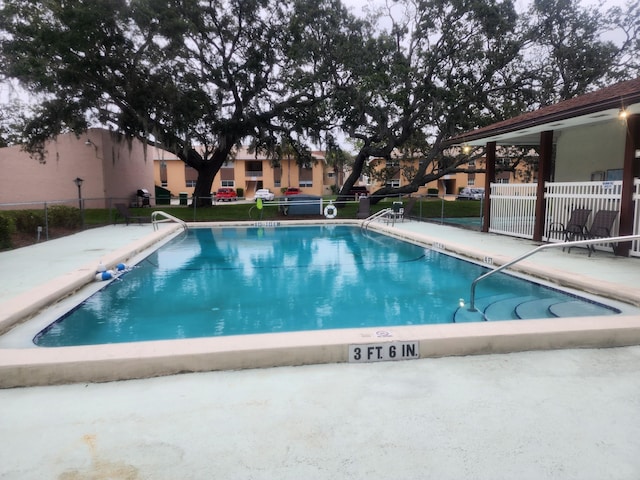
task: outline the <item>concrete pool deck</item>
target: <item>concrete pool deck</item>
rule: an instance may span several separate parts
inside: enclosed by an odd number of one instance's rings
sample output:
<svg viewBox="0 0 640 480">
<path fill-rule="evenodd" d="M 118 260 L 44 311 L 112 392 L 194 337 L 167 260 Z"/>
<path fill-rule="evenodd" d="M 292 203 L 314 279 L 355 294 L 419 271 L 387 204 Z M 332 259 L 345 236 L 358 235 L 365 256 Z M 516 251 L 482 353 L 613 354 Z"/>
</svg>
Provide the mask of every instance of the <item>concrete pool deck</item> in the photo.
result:
<svg viewBox="0 0 640 480">
<path fill-rule="evenodd" d="M 197 479 L 204 478 L 301 479 L 347 478 L 530 479 L 636 479 L 640 477 L 640 346 L 576 349 L 436 358 L 373 364 L 335 364 L 196 373 L 139 380 L 6 389 L 0 391 L 0 434 L 4 440 L 0 455 L 0 479 Z M 7 304 L 67 275 L 71 271 L 88 268 L 118 249 L 143 240 L 152 230 L 148 226 L 84 232 L 61 240 L 0 254 L 0 268 L 5 274 L 0 283 L 0 311 Z M 638 259 L 619 259 L 603 252 L 589 259 L 585 251 L 575 250 L 570 254 L 548 250 L 532 260 L 532 266 L 578 279 L 636 295 L 640 278 Z M 534 247 L 531 242 L 429 224 L 397 223 L 397 234 L 425 235 L 453 251 L 465 246 L 500 262 L 498 253 L 511 258 Z"/>
<path fill-rule="evenodd" d="M 111 269 L 119 262 L 136 263 L 147 255 L 146 250 L 182 232 L 181 228 L 173 223 L 155 232 L 150 226 L 113 226 L 80 233 L 57 243 L 51 242 L 11 252 L 9 271 L 20 271 L 20 265 L 33 265 L 22 269 L 36 287 L 29 289 L 27 280 L 8 284 L 6 289 L 15 292 L 0 307 L 0 388 L 82 382 L 104 382 L 191 372 L 346 362 L 357 358 L 356 347 L 370 358 L 377 352 L 401 348 L 405 358 L 419 358 L 566 348 L 640 345 L 640 310 L 627 307 L 621 315 L 489 322 L 452 323 L 277 333 L 48 348 L 35 347 L 32 340 L 39 332 L 105 284 L 94 280 L 96 268 L 100 262 Z M 638 264 L 636 259 L 617 260 L 612 254 L 603 252 L 589 258 L 585 250 L 565 254 L 559 249 L 542 252 L 531 262 L 522 262 L 522 269 L 584 292 L 599 293 L 610 299 L 624 299 L 638 305 L 638 269 L 629 268 Z M 417 222 L 400 222 L 395 225 L 375 224 L 370 227 L 436 249 L 497 265 L 535 247 L 531 242 Z M 250 222 L 217 224 L 247 227 Z M 609 276 L 602 276 L 608 265 L 615 265 Z M 49 268 L 42 268 L 47 258 L 51 259 Z M 588 274 L 598 270 L 600 279 Z"/>
</svg>

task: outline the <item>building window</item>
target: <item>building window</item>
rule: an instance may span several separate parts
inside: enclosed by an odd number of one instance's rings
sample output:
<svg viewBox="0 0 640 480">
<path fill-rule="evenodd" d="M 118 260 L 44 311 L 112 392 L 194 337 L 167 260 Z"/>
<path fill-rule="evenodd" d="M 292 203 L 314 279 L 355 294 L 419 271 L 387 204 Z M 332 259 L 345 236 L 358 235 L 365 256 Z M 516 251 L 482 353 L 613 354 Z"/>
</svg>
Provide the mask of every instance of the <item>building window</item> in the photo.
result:
<svg viewBox="0 0 640 480">
<path fill-rule="evenodd" d="M 233 163 L 227 164 L 229 163 L 225 162 L 219 171 L 220 178 L 222 187 L 233 187 L 235 179 L 235 169 L 228 166 L 229 165 L 233 168 Z"/>
<path fill-rule="evenodd" d="M 263 176 L 263 165 L 262 161 L 246 161 L 245 164 L 245 172 L 246 176 L 251 177 L 259 177 Z"/>
<path fill-rule="evenodd" d="M 163 187 L 167 187 L 168 185 L 168 176 L 167 165 L 166 161 L 161 161 L 160 164 L 160 172 L 161 186 Z"/>
<path fill-rule="evenodd" d="M 609 181 L 619 181 L 623 179 L 623 169 L 610 169 L 606 171 L 606 180 Z"/>
<path fill-rule="evenodd" d="M 468 186 L 472 186 L 475 185 L 475 173 L 471 173 L 469 174 L 468 175 L 467 184 Z"/>
<path fill-rule="evenodd" d="M 386 168 L 392 168 L 399 167 L 400 165 L 400 163 L 398 159 L 390 159 L 386 160 Z"/>
<path fill-rule="evenodd" d="M 185 183 L 186 187 L 195 187 L 197 182 L 198 174 L 197 170 L 189 166 L 185 165 Z"/>
<path fill-rule="evenodd" d="M 277 188 L 281 187 L 282 172 L 282 168 L 280 167 L 273 167 L 274 181 L 274 187 L 278 187 Z"/>
<path fill-rule="evenodd" d="M 392 179 L 386 182 L 386 186 L 392 188 L 396 188 L 400 187 L 400 180 L 398 179 Z"/>
<path fill-rule="evenodd" d="M 469 160 L 468 165 L 470 167 L 475 167 L 475 159 L 471 159 L 473 160 Z"/>
<path fill-rule="evenodd" d="M 511 173 L 507 171 L 503 171 L 505 172 L 499 172 L 496 176 L 496 183 L 499 183 L 508 184 L 511 176 Z"/>
<path fill-rule="evenodd" d="M 310 168 L 306 168 L 302 165 L 299 169 L 299 187 L 313 187 L 313 170 Z"/>
</svg>

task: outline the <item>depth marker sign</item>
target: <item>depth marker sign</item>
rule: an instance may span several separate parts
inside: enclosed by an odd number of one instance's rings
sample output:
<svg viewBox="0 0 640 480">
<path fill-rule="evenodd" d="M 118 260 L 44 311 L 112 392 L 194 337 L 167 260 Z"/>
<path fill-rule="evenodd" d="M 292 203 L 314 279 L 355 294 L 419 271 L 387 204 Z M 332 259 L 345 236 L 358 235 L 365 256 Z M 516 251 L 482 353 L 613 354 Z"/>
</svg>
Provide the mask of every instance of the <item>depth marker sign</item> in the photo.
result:
<svg viewBox="0 0 640 480">
<path fill-rule="evenodd" d="M 372 344 L 361 344 L 349 345 L 349 363 L 361 363 L 372 362 L 419 359 L 419 342 L 383 342 Z"/>
</svg>

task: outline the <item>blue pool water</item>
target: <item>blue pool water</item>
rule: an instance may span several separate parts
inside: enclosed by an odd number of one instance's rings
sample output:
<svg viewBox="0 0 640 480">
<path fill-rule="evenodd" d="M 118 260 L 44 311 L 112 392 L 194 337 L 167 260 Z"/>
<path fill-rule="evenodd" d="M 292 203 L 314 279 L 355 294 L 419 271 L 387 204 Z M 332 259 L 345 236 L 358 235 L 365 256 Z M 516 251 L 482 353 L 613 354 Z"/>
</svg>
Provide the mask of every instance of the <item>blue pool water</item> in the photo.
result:
<svg viewBox="0 0 640 480">
<path fill-rule="evenodd" d="M 309 330 L 445 323 L 484 320 L 468 313 L 466 308 L 460 308 L 460 299 L 467 299 L 471 282 L 487 270 L 475 264 L 373 232 L 363 232 L 359 227 L 337 226 L 299 226 L 295 227 L 193 229 L 160 248 L 131 270 L 89 298 L 68 314 L 39 333 L 33 341 L 40 346 L 64 346 Z M 477 305 L 486 311 L 487 320 L 617 313 L 612 309 L 504 274 L 497 274 L 479 285 Z"/>
</svg>

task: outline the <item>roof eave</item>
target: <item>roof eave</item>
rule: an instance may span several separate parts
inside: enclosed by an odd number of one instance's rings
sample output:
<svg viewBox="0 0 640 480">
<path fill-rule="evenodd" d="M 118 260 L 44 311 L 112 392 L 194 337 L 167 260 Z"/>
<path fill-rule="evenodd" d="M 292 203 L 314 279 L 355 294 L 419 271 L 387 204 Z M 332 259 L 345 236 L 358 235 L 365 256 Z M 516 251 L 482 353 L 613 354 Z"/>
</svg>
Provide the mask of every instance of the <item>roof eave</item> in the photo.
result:
<svg viewBox="0 0 640 480">
<path fill-rule="evenodd" d="M 608 110 L 613 109 L 617 111 L 623 108 L 629 109 L 634 113 L 640 113 L 640 92 L 629 95 L 597 102 L 543 115 L 502 126 L 498 123 L 496 127 L 492 128 L 481 129 L 478 132 L 470 131 L 447 140 L 445 144 L 451 146 L 464 143 L 477 142 L 484 139 L 517 132 L 530 128 L 543 126 L 578 117 L 583 117 Z"/>
</svg>

